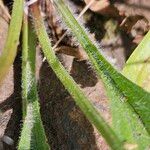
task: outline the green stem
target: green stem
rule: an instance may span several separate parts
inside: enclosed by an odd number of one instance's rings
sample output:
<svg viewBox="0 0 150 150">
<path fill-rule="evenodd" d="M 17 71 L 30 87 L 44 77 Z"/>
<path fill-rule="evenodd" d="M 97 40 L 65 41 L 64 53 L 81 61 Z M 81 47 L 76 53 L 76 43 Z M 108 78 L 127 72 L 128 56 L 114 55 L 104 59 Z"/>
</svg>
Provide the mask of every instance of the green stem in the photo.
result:
<svg viewBox="0 0 150 150">
<path fill-rule="evenodd" d="M 13 6 L 12 15 L 11 20 L 7 37 L 6 43 L 3 50 L 1 55 L 0 58 L 0 83 L 1 83 L 3 79 L 6 75 L 7 74 L 10 67 L 13 63 L 17 52 L 17 47 L 19 43 L 19 39 L 22 22 L 23 10 L 23 4 L 24 0 L 15 0 Z"/>
<path fill-rule="evenodd" d="M 100 115 L 90 102 L 86 96 L 83 93 L 77 84 L 76 84 L 72 78 L 64 68 L 58 59 L 55 55 L 54 51 L 53 51 L 51 46 L 50 41 L 46 32 L 42 18 L 40 12 L 39 8 L 37 4 L 35 4 L 31 6 L 32 11 L 32 15 L 33 13 L 35 27 L 39 41 L 43 50 L 44 54 L 48 61 L 48 62 L 57 76 L 63 84 L 68 91 L 72 96 L 76 102 L 76 103 L 80 108 L 89 120 L 95 125 L 98 130 L 102 135 L 105 139 L 111 148 L 115 150 L 119 150 L 123 149 L 122 144 L 119 139 L 113 131 Z"/>
<path fill-rule="evenodd" d="M 29 33 L 28 30 L 28 25 L 27 18 L 28 17 L 24 16 L 23 29 L 23 42 L 22 61 L 22 89 L 23 109 L 23 117 L 24 121 L 20 139 L 18 149 L 21 150 L 28 150 L 32 149 L 41 150 L 48 150 L 49 148 L 48 144 L 47 143 L 45 134 L 40 114 L 39 100 L 38 98 L 36 81 L 35 76 L 35 65 L 36 47 L 36 43 L 35 36 L 32 30 L 32 28 L 29 28 Z"/>
</svg>

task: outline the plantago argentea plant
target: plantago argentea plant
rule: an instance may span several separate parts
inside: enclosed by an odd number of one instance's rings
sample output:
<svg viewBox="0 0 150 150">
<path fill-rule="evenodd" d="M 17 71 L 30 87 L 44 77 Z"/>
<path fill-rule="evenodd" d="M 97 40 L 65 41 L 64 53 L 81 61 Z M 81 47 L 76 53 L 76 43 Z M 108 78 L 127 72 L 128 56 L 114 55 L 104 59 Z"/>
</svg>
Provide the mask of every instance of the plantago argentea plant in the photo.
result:
<svg viewBox="0 0 150 150">
<path fill-rule="evenodd" d="M 74 99 L 76 103 L 87 118 L 97 129 L 112 150 L 119 150 L 128 149 L 127 145 L 135 145 L 135 149 L 142 150 L 148 150 L 150 147 L 150 91 L 149 85 L 143 87 L 143 83 L 148 79 L 150 71 L 150 66 L 148 62 L 150 55 L 150 33 L 149 31 L 143 40 L 130 57 L 125 66 L 122 73 L 118 72 L 107 60 L 101 53 L 101 49 L 94 44 L 90 39 L 84 28 L 80 24 L 74 16 L 63 0 L 52 0 L 52 2 L 64 22 L 88 55 L 90 61 L 99 78 L 103 81 L 109 100 L 112 118 L 112 126 L 106 122 L 77 84 L 65 69 L 55 54 L 45 28 L 38 0 L 27 2 L 24 0 L 14 0 L 12 15 L 7 40 L 3 52 L 0 57 L 0 82 L 2 81 L 10 66 L 12 65 L 16 55 L 19 42 L 20 33 L 22 32 L 22 40 L 20 44 L 22 48 L 22 95 L 23 117 L 23 123 L 18 145 L 18 150 L 27 150 L 31 149 L 38 150 L 45 150 L 50 149 L 50 145 L 48 145 L 40 113 L 40 108 L 35 75 L 35 68 L 36 46 L 38 40 L 46 59 L 58 78 Z M 146 63 L 138 64 L 142 61 Z"/>
</svg>

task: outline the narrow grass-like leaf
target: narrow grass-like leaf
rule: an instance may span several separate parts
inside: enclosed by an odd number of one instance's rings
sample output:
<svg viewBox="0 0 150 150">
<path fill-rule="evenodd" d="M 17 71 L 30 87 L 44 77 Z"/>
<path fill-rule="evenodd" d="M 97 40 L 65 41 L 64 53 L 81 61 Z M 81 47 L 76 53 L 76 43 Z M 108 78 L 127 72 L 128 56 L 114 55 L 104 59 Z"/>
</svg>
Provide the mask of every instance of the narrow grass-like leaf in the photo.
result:
<svg viewBox="0 0 150 150">
<path fill-rule="evenodd" d="M 38 38 L 44 53 L 45 57 L 46 57 L 48 62 L 57 76 L 74 99 L 76 103 L 81 109 L 89 120 L 95 125 L 99 132 L 100 132 L 107 142 L 112 149 L 117 150 L 123 149 L 122 144 L 119 139 L 113 131 L 100 115 L 93 106 L 88 99 L 83 93 L 80 88 L 74 81 L 62 65 L 58 59 L 55 55 L 54 51 L 53 51 L 51 46 L 50 41 L 46 32 L 42 18 L 40 12 L 39 8 L 37 4 L 35 4 L 31 6 L 32 12 L 34 19 L 35 28 L 37 33 Z"/>
<path fill-rule="evenodd" d="M 2 81 L 6 74 L 7 74 L 10 67 L 13 63 L 17 52 L 17 47 L 19 43 L 19 39 L 22 22 L 23 10 L 23 1 L 25 0 L 14 0 L 12 15 L 10 24 L 8 33 L 6 42 L 4 48 L 0 57 L 0 82 Z"/>
<path fill-rule="evenodd" d="M 124 121 L 124 126 L 119 128 L 121 128 L 119 135 L 121 137 L 127 142 L 137 144 L 139 149 L 147 148 L 149 145 L 149 137 L 148 133 L 150 133 L 150 94 L 138 86 L 133 83 L 113 68 L 111 64 L 103 57 L 98 49 L 91 41 L 88 37 L 84 30 L 79 24 L 73 16 L 68 8 L 64 3 L 63 0 L 54 0 L 53 2 L 60 13 L 60 14 L 68 26 L 77 38 L 80 43 L 88 54 L 89 58 L 97 72 L 98 76 L 102 79 L 106 87 L 109 98 L 110 96 L 111 102 L 111 106 L 113 115 L 120 115 L 121 118 L 125 118 L 126 119 L 119 120 L 115 120 L 114 124 L 118 121 Z M 143 122 L 144 124 L 145 126 L 143 126 Z M 147 131 L 145 129 L 146 126 Z M 140 115 L 140 120 L 139 118 Z M 117 132 L 117 127 L 116 130 Z"/>
<path fill-rule="evenodd" d="M 18 148 L 20 150 L 48 150 L 49 148 L 48 144 L 47 143 L 45 134 L 40 114 L 39 100 L 38 98 L 36 81 L 35 76 L 35 64 L 36 46 L 36 42 L 32 27 L 29 32 L 28 34 L 28 25 L 26 16 L 24 17 L 23 28 L 23 43 L 22 62 L 22 85 L 23 113 L 23 126 L 19 143 Z"/>
<path fill-rule="evenodd" d="M 140 86 L 144 88 L 145 90 L 150 91 L 149 81 L 150 81 L 149 77 L 150 75 L 150 65 L 149 61 L 150 55 L 150 31 L 149 31 L 141 42 L 138 46 L 134 51 L 126 63 L 124 68 L 123 69 L 122 73 L 129 79 Z M 123 120 L 125 119 L 120 119 L 120 115 L 115 115 L 114 118 L 114 120 Z M 124 126 L 124 123 L 122 122 L 118 122 L 118 126 Z M 116 128 L 119 130 L 120 130 L 120 128 Z M 134 130 L 136 129 L 134 128 L 133 128 Z"/>
<path fill-rule="evenodd" d="M 134 144 L 135 142 L 139 143 L 137 144 L 138 146 L 139 144 L 138 149 L 144 150 L 142 149 L 149 149 L 150 143 L 149 145 L 150 138 L 145 137 L 141 136 L 141 138 L 137 138 L 140 130 L 137 123 L 138 121 L 138 117 L 137 119 L 134 117 L 132 116 L 134 115 L 129 108 L 131 106 L 127 105 L 121 105 L 117 100 L 113 100 L 112 102 L 111 100 L 112 108 L 112 118 L 115 131 L 121 136 L 128 139 L 128 142 L 132 143 L 131 145 L 133 145 L 136 147 L 136 144 Z M 149 31 L 142 41 L 134 51 L 133 53 L 128 60 L 122 73 L 129 79 L 140 86 L 144 88 L 145 90 L 150 91 L 150 87 L 148 83 L 149 79 L 148 76 L 149 78 L 150 70 L 149 72 L 150 66 L 149 61 L 150 53 L 149 48 L 150 50 L 150 33 Z M 116 113 L 119 112 L 121 113 Z"/>
<path fill-rule="evenodd" d="M 142 41 L 134 51 L 126 63 L 124 68 L 122 72 L 126 77 L 132 81 L 145 89 L 145 90 L 150 91 L 150 83 L 149 85 L 150 77 L 150 30 L 146 35 Z"/>
</svg>

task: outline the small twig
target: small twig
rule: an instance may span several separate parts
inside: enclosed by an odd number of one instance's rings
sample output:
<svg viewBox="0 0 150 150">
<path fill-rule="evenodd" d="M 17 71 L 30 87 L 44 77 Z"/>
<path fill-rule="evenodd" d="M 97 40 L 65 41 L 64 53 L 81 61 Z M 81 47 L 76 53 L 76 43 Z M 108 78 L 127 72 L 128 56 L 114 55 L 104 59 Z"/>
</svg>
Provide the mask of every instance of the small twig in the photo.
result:
<svg viewBox="0 0 150 150">
<path fill-rule="evenodd" d="M 81 18 L 82 16 L 88 9 L 93 3 L 95 0 L 91 0 L 89 4 L 84 7 L 83 10 L 82 10 L 77 18 L 77 20 Z M 65 31 L 65 32 L 59 39 L 52 48 L 54 51 L 56 49 L 59 44 L 64 38 L 67 34 L 67 31 Z M 44 62 L 46 59 L 46 57 L 44 57 L 42 61 Z"/>
<path fill-rule="evenodd" d="M 27 16 L 28 16 L 28 14 L 29 6 L 30 6 L 38 1 L 39 0 L 31 0 L 27 2 L 24 2 L 24 11 Z"/>
<path fill-rule="evenodd" d="M 13 145 L 14 144 L 14 140 L 8 136 L 4 135 L 2 138 L 2 141 L 7 144 L 9 145 Z"/>
<path fill-rule="evenodd" d="M 14 144 L 14 140 L 8 136 L 4 135 L 3 134 L 2 138 L 0 134 L 0 150 L 4 150 L 4 143 L 11 146 Z"/>
<path fill-rule="evenodd" d="M 77 20 L 81 18 L 82 16 L 88 9 L 93 3 L 95 0 L 91 0 L 89 4 L 84 7 L 83 10 L 82 10 L 77 18 Z M 55 49 L 63 39 L 67 34 L 67 31 L 66 31 L 55 44 L 52 48 Z"/>
</svg>

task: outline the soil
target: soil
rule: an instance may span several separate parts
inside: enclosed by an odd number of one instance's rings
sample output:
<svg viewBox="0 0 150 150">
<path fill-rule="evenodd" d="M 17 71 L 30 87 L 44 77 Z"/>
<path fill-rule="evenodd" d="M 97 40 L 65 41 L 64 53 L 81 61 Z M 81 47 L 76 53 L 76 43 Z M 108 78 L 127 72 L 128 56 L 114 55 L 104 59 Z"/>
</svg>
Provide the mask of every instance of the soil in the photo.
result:
<svg viewBox="0 0 150 150">
<path fill-rule="evenodd" d="M 106 143 L 93 126 L 86 118 L 67 91 L 58 79 L 46 61 L 43 61 L 43 54 L 41 53 L 40 46 L 37 46 L 37 61 L 36 59 L 37 68 L 36 72 L 40 102 L 42 119 L 48 140 L 52 150 L 107 150 L 109 149 Z M 149 19 L 150 3 L 145 0 L 132 0 L 128 1 L 118 0 L 116 2 L 112 2 L 105 10 L 115 8 L 115 14 L 117 8 L 118 15 L 110 15 L 106 10 L 103 14 L 105 8 L 101 11 L 94 11 L 93 7 L 87 11 L 80 20 L 87 29 L 88 27 L 89 35 L 93 41 L 97 41 L 98 45 L 101 45 L 103 53 L 107 56 L 109 60 L 118 70 L 122 69 L 127 59 L 149 29 Z M 0 150 L 3 146 L 3 150 L 15 150 L 17 146 L 18 141 L 22 124 L 22 114 L 21 81 L 21 49 L 19 45 L 18 49 L 18 53 L 13 65 L 10 69 L 8 74 L 0 88 Z M 69 31 L 67 35 L 58 46 L 60 50 L 61 48 L 71 49 L 71 53 L 68 54 L 66 51 L 58 51 L 56 53 L 62 63 L 74 79 L 80 86 L 85 93 L 90 99 L 93 104 L 109 123 L 111 123 L 111 116 L 109 108 L 109 104 L 102 81 L 98 79 L 88 59 L 83 50 L 77 43 L 72 36 Z M 40 1 L 42 10 L 45 15 L 45 24 L 47 28 L 47 31 L 54 45 L 66 30 L 51 3 L 47 0 Z M 6 40 L 9 20 L 7 14 L 6 16 L 0 6 L 0 53 L 1 53 Z M 76 15 L 84 8 L 85 4 L 82 0 L 66 0 L 69 5 Z M 13 144 L 9 145 L 4 142 L 4 136 L 10 137 L 14 142 Z M 10 2 L 5 1 L 5 6 L 10 9 Z M 74 55 L 74 50 L 76 51 Z"/>
</svg>

